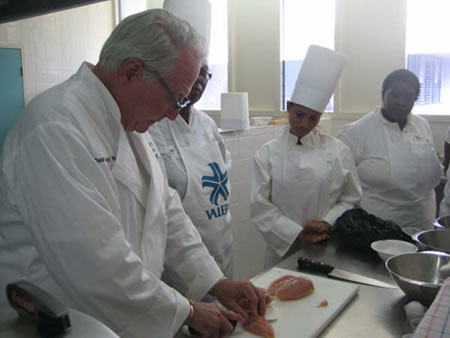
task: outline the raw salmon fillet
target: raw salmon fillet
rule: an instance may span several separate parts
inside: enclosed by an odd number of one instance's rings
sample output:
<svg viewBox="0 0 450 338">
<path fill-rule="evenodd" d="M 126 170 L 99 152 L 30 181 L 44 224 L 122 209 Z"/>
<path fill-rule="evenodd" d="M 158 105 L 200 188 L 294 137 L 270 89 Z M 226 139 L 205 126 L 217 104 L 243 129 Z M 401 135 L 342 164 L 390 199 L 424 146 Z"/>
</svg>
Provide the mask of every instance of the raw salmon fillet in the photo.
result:
<svg viewBox="0 0 450 338">
<path fill-rule="evenodd" d="M 304 297 L 310 294 L 314 291 L 314 286 L 311 280 L 302 277 L 298 277 L 290 275 L 286 275 L 279 278 L 272 282 L 268 289 L 269 294 L 275 296 L 281 300 L 296 300 Z"/>
<path fill-rule="evenodd" d="M 273 328 L 269 322 L 268 322 L 264 316 L 259 316 L 256 320 L 247 325 L 244 325 L 243 328 L 247 331 L 257 336 L 265 338 L 274 338 L 275 334 Z"/>
</svg>

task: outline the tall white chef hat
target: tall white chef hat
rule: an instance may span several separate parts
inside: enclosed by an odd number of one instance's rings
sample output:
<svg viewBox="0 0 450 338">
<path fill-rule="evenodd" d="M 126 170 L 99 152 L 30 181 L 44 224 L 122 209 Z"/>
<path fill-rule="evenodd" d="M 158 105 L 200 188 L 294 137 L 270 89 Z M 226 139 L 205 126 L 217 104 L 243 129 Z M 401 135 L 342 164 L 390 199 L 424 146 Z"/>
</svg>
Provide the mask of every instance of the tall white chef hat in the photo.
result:
<svg viewBox="0 0 450 338">
<path fill-rule="evenodd" d="M 335 89 L 344 65 L 345 59 L 343 55 L 327 48 L 315 45 L 311 45 L 308 49 L 306 56 L 297 79 L 296 85 L 290 100 L 292 102 L 309 108 L 319 112 L 323 113 Z"/>
<path fill-rule="evenodd" d="M 206 41 L 208 46 L 210 41 L 211 21 L 211 5 L 209 0 L 165 0 L 163 4 L 163 8 L 173 14 L 182 19 L 186 20 L 198 33 L 204 37 Z"/>
</svg>

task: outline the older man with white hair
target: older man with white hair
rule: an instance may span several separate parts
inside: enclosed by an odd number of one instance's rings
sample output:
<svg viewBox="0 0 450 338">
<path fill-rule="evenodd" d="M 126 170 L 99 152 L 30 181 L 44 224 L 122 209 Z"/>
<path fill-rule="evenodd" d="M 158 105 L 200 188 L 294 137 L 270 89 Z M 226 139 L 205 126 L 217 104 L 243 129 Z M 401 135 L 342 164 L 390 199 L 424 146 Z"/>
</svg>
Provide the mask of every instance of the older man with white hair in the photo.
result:
<svg viewBox="0 0 450 338">
<path fill-rule="evenodd" d="M 183 210 L 177 193 L 169 187 L 158 161 L 159 155 L 147 131 L 149 126 L 165 117 L 174 119 L 185 104 L 185 99 L 197 77 L 206 52 L 205 44 L 188 24 L 163 10 L 150 10 L 127 18 L 118 25 L 104 45 L 97 65 L 83 64 L 76 74 L 63 83 L 43 93 L 30 102 L 7 138 L 0 161 L 0 289 L 4 290 L 7 283 L 22 279 L 33 282 L 58 298 L 70 307 L 89 314 L 102 321 L 124 337 L 171 337 L 186 323 L 204 336 L 221 336 L 233 331 L 229 320 L 245 321 L 266 311 L 263 294 L 249 282 L 226 280 Z M 165 264 L 178 273 L 189 286 L 184 296 L 161 280 Z M 0 293 L 0 319 L 8 319 L 14 314 L 7 304 L 4 293 Z M 230 310 L 199 301 L 208 291 Z M 250 305 L 249 314 L 237 302 L 242 298 L 248 299 Z"/>
</svg>

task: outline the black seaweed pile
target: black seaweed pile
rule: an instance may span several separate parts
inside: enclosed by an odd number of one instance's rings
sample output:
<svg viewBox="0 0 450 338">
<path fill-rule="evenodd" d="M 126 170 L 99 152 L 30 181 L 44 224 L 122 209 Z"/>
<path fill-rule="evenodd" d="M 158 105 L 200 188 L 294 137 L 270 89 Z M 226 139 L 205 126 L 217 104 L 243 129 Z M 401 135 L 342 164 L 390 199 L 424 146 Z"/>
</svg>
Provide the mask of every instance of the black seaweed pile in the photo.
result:
<svg viewBox="0 0 450 338">
<path fill-rule="evenodd" d="M 410 236 L 403 232 L 397 224 L 391 221 L 384 220 L 366 212 L 365 210 L 359 208 L 348 210 L 344 213 L 335 221 L 335 230 L 345 245 L 350 247 L 367 250 L 371 250 L 370 244 L 375 241 L 385 239 L 394 239 L 406 241 L 414 243 Z"/>
</svg>

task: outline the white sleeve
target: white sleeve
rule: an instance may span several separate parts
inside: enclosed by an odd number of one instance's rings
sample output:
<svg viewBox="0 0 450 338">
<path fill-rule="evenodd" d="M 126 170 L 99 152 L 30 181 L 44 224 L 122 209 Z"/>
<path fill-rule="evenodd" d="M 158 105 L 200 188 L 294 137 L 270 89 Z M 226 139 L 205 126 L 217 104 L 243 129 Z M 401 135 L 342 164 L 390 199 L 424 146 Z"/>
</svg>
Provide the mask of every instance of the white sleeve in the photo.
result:
<svg viewBox="0 0 450 338">
<path fill-rule="evenodd" d="M 187 297 L 199 300 L 204 297 L 214 284 L 222 278 L 223 274 L 203 243 L 197 230 L 190 219 L 185 212 L 178 194 L 176 190 L 169 188 L 167 202 L 168 235 L 166 253 L 166 262 L 177 276 L 183 280 L 188 286 L 186 293 Z"/>
<path fill-rule="evenodd" d="M 338 133 L 337 138 L 340 140 L 349 147 L 352 154 L 352 157 L 354 162 L 356 166 L 362 161 L 363 157 L 361 150 L 358 145 L 360 140 L 359 141 L 356 137 L 356 133 L 352 128 L 352 124 L 351 124 L 344 126 L 340 132 Z"/>
<path fill-rule="evenodd" d="M 444 196 L 440 204 L 439 212 L 439 216 L 441 217 L 450 215 L 450 170 L 448 170 L 446 176 L 447 174 L 447 181 L 444 188 Z"/>
<path fill-rule="evenodd" d="M 54 123 L 46 128 L 38 127 L 29 135 L 17 152 L 9 170 L 19 177 L 13 189 L 14 198 L 30 231 L 37 249 L 52 278 L 77 305 L 78 309 L 99 319 L 115 330 L 122 337 L 161 337 L 175 334 L 189 313 L 189 304 L 183 296 L 163 282 L 143 265 L 142 261 L 125 238 L 120 218 L 120 209 L 114 189 L 110 182 L 109 171 L 104 171 L 94 159 L 85 143 L 84 136 L 60 123 Z"/>
<path fill-rule="evenodd" d="M 267 244 L 271 247 L 282 257 L 294 242 L 302 230 L 302 226 L 294 222 L 283 214 L 277 205 L 273 204 L 271 200 L 271 193 L 272 175 L 270 171 L 269 154 L 267 147 L 264 147 L 257 152 L 254 158 L 253 165 L 253 170 L 251 180 L 251 194 L 250 198 L 251 206 L 251 217 L 252 221 L 263 236 Z"/>
<path fill-rule="evenodd" d="M 342 215 L 346 211 L 359 206 L 360 201 L 362 194 L 362 190 L 361 186 L 351 152 L 346 146 L 342 145 L 339 152 L 342 162 L 339 166 L 344 176 L 344 183 L 342 187 L 341 193 L 336 202 L 324 218 L 332 227 L 337 218 Z"/>
</svg>

